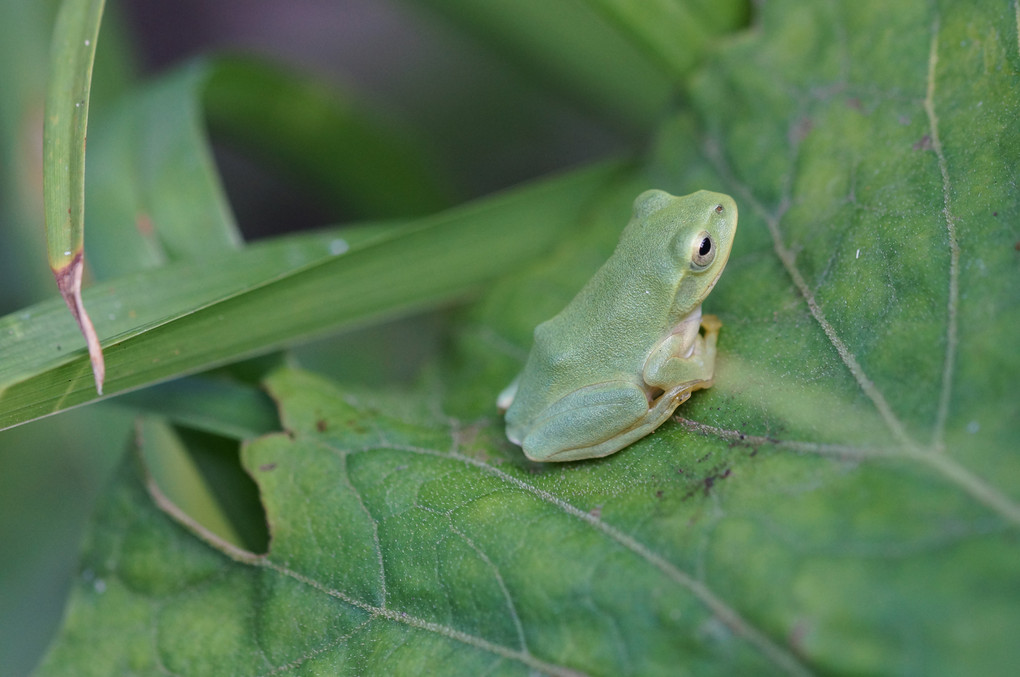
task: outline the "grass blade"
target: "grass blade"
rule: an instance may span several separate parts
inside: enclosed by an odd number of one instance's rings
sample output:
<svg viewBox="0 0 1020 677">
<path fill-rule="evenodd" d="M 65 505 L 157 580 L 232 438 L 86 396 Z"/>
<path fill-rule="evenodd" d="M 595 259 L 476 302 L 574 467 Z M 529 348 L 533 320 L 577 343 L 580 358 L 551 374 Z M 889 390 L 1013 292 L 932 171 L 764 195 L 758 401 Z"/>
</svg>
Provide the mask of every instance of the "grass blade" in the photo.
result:
<svg viewBox="0 0 1020 677">
<path fill-rule="evenodd" d="M 225 255 L 213 266 L 200 262 L 184 262 L 94 285 L 87 293 L 106 341 L 110 393 L 127 391 L 251 356 L 331 331 L 359 326 L 452 301 L 478 289 L 481 284 L 538 258 L 578 221 L 583 208 L 619 173 L 620 163 L 607 163 L 502 194 L 399 227 L 373 230 L 358 240 L 358 229 L 280 238 Z M 0 365 L 0 430 L 96 399 L 84 376 L 88 367 L 83 354 L 63 349 L 73 337 L 56 302 L 45 302 L 0 319 L 0 352 L 6 359 Z"/>
<path fill-rule="evenodd" d="M 54 31 L 51 56 L 51 79 L 48 88 L 44 129 L 44 192 L 49 264 L 54 273 L 60 292 L 86 340 L 97 392 L 101 394 L 105 375 L 104 360 L 98 337 L 82 301 L 81 286 L 84 263 L 84 182 L 86 135 L 90 86 L 97 38 L 105 0 L 66 0 L 60 9 Z"/>
</svg>

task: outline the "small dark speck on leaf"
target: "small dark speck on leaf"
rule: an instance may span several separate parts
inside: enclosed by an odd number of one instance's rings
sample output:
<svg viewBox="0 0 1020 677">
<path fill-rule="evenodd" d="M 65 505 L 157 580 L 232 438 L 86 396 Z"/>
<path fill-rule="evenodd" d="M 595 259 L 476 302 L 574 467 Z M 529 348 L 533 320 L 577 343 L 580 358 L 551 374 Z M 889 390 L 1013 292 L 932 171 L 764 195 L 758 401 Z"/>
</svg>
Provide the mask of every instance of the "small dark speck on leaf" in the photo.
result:
<svg viewBox="0 0 1020 677">
<path fill-rule="evenodd" d="M 346 421 L 346 427 L 352 431 L 359 433 L 364 433 L 369 431 L 365 426 L 361 424 L 360 419 L 352 418 Z"/>
<path fill-rule="evenodd" d="M 791 144 L 798 145 L 809 135 L 813 128 L 813 121 L 809 118 L 804 117 L 800 119 L 788 132 L 788 138 Z"/>
<path fill-rule="evenodd" d="M 655 494 L 656 498 L 662 499 L 664 493 L 663 490 L 657 490 Z"/>
<path fill-rule="evenodd" d="M 276 463 L 267 463 L 259 466 L 259 470 L 265 472 L 271 471 L 275 469 L 277 465 Z"/>
<path fill-rule="evenodd" d="M 723 473 L 709 476 L 703 480 L 704 490 L 704 495 L 707 496 L 717 480 L 727 479 L 731 473 L 730 469 L 727 467 Z"/>
<path fill-rule="evenodd" d="M 327 421 L 324 419 L 318 419 L 316 422 L 316 427 L 317 431 L 321 433 L 326 431 L 328 427 Z"/>
<path fill-rule="evenodd" d="M 596 518 L 600 518 L 602 511 L 602 505 L 595 505 L 589 512 L 589 514 Z"/>
<path fill-rule="evenodd" d="M 699 458 L 697 462 L 700 463 L 708 459 L 711 454 L 712 453 L 708 453 L 703 456 L 704 457 Z"/>
<path fill-rule="evenodd" d="M 912 146 L 913 150 L 932 150 L 932 142 L 931 137 L 927 134 L 925 134 L 916 142 Z"/>
</svg>

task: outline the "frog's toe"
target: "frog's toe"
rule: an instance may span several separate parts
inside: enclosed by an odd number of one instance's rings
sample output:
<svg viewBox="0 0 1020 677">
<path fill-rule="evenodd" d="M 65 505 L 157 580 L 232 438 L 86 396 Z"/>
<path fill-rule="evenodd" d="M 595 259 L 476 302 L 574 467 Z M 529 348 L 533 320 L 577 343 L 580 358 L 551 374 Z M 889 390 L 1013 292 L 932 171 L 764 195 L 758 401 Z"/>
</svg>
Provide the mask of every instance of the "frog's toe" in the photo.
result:
<svg viewBox="0 0 1020 677">
<path fill-rule="evenodd" d="M 708 333 L 713 333 L 717 332 L 721 329 L 722 324 L 718 316 L 711 314 L 703 315 L 701 319 L 701 327 Z"/>
</svg>

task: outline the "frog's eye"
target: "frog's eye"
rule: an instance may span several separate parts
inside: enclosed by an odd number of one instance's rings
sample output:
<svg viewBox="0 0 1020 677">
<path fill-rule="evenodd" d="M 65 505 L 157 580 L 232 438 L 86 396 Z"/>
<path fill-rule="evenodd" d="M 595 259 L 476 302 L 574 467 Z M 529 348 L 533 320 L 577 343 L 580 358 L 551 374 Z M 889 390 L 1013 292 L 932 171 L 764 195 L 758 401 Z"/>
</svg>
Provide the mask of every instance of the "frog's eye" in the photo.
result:
<svg viewBox="0 0 1020 677">
<path fill-rule="evenodd" d="M 694 242 L 694 247 L 691 259 L 693 269 L 698 270 L 706 268 L 715 259 L 715 246 L 710 234 L 706 231 L 702 231 L 697 237 Z"/>
</svg>

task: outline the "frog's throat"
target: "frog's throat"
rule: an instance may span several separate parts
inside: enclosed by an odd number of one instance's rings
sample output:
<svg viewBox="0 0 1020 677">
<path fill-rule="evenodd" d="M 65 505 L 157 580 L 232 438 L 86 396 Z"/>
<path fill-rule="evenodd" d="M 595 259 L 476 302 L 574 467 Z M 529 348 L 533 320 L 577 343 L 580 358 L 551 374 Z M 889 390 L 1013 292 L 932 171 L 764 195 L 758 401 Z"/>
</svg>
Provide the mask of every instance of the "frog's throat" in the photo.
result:
<svg viewBox="0 0 1020 677">
<path fill-rule="evenodd" d="M 696 332 L 700 326 L 702 315 L 702 306 L 700 303 L 692 310 L 678 321 L 673 327 L 671 333 L 676 334 L 688 332 L 692 330 Z"/>
<path fill-rule="evenodd" d="M 673 327 L 671 333 L 675 335 L 679 334 L 685 337 L 688 346 L 687 353 L 678 357 L 689 358 L 693 353 L 695 345 L 695 338 L 699 332 L 702 315 L 702 305 L 698 304 L 694 309 L 676 323 Z"/>
<path fill-rule="evenodd" d="M 702 315 L 702 304 L 698 304 L 690 313 L 681 320 L 681 323 L 688 322 L 692 322 L 697 323 L 700 327 L 700 323 Z"/>
</svg>

